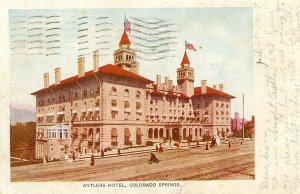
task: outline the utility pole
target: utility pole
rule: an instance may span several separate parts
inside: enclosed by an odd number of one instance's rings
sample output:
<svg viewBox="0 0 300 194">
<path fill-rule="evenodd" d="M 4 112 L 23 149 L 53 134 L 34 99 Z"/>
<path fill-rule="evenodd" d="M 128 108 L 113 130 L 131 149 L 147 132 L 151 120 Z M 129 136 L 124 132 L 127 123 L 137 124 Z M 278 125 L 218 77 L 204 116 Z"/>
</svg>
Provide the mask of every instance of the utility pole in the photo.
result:
<svg viewBox="0 0 300 194">
<path fill-rule="evenodd" d="M 243 114 L 242 127 L 243 136 L 242 137 L 242 144 L 244 144 L 244 92 L 242 96 L 243 108 Z"/>
</svg>

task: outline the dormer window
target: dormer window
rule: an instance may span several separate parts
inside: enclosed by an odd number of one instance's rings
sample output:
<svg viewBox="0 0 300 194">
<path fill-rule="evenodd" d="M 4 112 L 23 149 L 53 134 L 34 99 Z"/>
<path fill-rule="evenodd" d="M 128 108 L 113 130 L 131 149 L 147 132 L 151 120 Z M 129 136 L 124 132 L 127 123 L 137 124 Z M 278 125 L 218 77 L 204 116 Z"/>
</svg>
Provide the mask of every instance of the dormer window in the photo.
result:
<svg viewBox="0 0 300 194">
<path fill-rule="evenodd" d="M 124 97 L 128 97 L 129 95 L 129 91 L 130 90 L 126 89 L 124 91 Z"/>
<path fill-rule="evenodd" d="M 110 95 L 115 95 L 113 96 L 117 95 L 117 91 L 115 87 L 112 87 L 111 90 Z"/>
<path fill-rule="evenodd" d="M 136 98 L 140 98 L 141 97 L 141 93 L 142 92 L 138 91 L 136 93 Z"/>
</svg>

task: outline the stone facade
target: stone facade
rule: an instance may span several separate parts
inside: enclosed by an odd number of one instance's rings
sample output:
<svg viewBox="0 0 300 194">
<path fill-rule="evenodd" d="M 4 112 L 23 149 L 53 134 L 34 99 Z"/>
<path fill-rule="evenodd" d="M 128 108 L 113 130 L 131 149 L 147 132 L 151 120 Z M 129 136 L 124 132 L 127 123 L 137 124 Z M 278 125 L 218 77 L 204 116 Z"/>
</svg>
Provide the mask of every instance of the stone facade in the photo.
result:
<svg viewBox="0 0 300 194">
<path fill-rule="evenodd" d="M 235 97 L 223 92 L 223 85 L 219 85 L 219 90 L 206 86 L 206 81 L 202 80 L 201 87 L 194 87 L 194 70 L 191 66 L 185 52 L 181 65 L 177 70 L 177 85 L 173 85 L 173 81 L 166 77 L 165 82 L 161 84 L 161 78 L 159 74 L 155 83 L 139 75 L 139 64 L 136 60 L 136 54 L 125 32 L 124 32 L 118 48 L 114 53 L 114 59 L 115 65 L 106 65 L 99 68 L 99 54 L 96 50 L 93 55 L 94 59 L 93 70 L 85 72 L 85 61 L 83 57 L 78 59 L 78 75 L 60 81 L 60 68 L 55 69 L 55 84 L 49 86 L 49 73 L 44 73 L 44 88 L 33 93 L 36 97 L 37 120 L 36 135 L 36 159 L 45 157 L 49 160 L 60 159 L 70 156 L 88 155 L 92 153 L 99 153 L 103 150 L 108 150 L 112 148 L 121 148 L 133 146 L 145 145 L 147 141 L 159 142 L 165 140 L 186 141 L 200 141 L 204 135 L 224 137 L 231 132 L 230 119 L 230 100 Z"/>
</svg>

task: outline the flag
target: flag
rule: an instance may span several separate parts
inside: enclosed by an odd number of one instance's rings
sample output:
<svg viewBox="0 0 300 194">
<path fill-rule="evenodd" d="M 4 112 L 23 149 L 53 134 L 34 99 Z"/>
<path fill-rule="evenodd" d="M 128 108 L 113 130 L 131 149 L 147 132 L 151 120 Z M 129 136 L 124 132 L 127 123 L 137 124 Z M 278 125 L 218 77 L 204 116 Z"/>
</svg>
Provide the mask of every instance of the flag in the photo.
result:
<svg viewBox="0 0 300 194">
<path fill-rule="evenodd" d="M 186 40 L 185 43 L 186 49 L 192 50 L 196 51 L 196 50 L 193 45 L 194 44 L 188 43 Z"/>
<path fill-rule="evenodd" d="M 124 23 L 124 29 L 125 31 L 130 33 L 131 31 L 131 25 L 129 21 L 126 17 L 126 16 L 125 14 Z"/>
</svg>

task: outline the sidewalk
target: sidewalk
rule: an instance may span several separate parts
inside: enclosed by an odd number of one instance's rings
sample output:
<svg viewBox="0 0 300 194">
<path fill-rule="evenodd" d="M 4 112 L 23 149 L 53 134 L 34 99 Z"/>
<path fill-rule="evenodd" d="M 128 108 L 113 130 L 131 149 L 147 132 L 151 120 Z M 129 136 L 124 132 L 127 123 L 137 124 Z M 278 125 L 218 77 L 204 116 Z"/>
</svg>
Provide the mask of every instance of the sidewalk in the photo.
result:
<svg viewBox="0 0 300 194">
<path fill-rule="evenodd" d="M 143 146 L 139 147 L 127 148 L 120 149 L 120 155 L 118 155 L 117 150 L 117 149 L 110 151 L 109 150 L 110 153 L 105 152 L 104 157 L 103 156 L 102 158 L 100 153 L 94 153 L 95 160 L 96 159 L 101 159 L 108 158 L 125 156 L 132 155 L 149 153 L 153 152 L 157 152 L 156 149 L 156 144 L 152 145 L 154 146 Z M 173 145 L 176 142 L 172 142 L 172 143 L 171 147 L 167 146 L 163 146 L 163 151 L 167 151 L 175 149 L 181 149 L 184 148 L 184 149 L 191 148 L 197 148 L 197 142 L 191 142 L 189 147 L 187 142 L 184 142 L 180 143 L 180 147 L 178 148 L 177 147 Z M 73 162 L 74 162 L 86 160 L 90 160 L 91 156 L 84 156 L 82 157 L 73 161 L 70 157 L 69 159 Z M 206 142 L 199 142 L 199 147 L 204 147 L 206 146 Z M 168 143 L 165 143 L 165 145 L 168 145 Z"/>
</svg>

